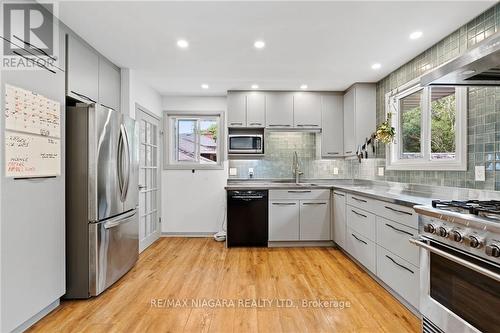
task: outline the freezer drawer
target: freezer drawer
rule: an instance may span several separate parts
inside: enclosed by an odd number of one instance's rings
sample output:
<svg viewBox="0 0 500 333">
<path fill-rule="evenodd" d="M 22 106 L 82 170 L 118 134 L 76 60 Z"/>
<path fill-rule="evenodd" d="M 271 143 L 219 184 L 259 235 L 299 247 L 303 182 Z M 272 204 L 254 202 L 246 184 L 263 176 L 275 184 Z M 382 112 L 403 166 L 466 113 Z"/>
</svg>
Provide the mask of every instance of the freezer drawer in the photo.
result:
<svg viewBox="0 0 500 333">
<path fill-rule="evenodd" d="M 89 248 L 90 260 L 89 283 L 89 292 L 91 296 L 95 296 L 99 294 L 115 282 L 131 269 L 137 260 L 139 251 L 138 246 L 139 242 L 138 237 L 138 216 L 136 210 L 132 210 L 117 217 L 98 223 L 93 223 L 89 224 Z"/>
</svg>

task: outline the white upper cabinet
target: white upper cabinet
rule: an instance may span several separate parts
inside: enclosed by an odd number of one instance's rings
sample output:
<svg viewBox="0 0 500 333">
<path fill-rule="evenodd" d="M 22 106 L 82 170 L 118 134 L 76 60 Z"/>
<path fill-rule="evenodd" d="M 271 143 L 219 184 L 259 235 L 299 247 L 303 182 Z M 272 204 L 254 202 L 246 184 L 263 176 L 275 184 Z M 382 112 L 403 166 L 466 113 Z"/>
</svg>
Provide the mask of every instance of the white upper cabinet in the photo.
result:
<svg viewBox="0 0 500 333">
<path fill-rule="evenodd" d="M 322 123 L 321 146 L 321 153 L 322 157 L 340 157 L 344 155 L 344 139 L 343 132 L 344 134 L 343 111 L 343 96 L 339 95 L 321 95 L 321 113 Z"/>
<path fill-rule="evenodd" d="M 246 103 L 246 111 L 247 127 L 265 127 L 266 121 L 265 123 L 266 117 L 266 97 L 265 93 L 259 92 L 251 92 L 246 95 L 247 102 Z"/>
<path fill-rule="evenodd" d="M 229 92 L 227 98 L 228 122 L 228 127 L 246 127 L 246 106 L 247 100 L 245 92 Z"/>
<path fill-rule="evenodd" d="M 120 110 L 121 82 L 121 77 L 120 70 L 111 63 L 100 57 L 99 64 L 99 81 L 98 85 L 99 95 L 99 103 L 106 107 L 108 107 L 118 111 Z"/>
<path fill-rule="evenodd" d="M 98 87 L 99 65 L 99 55 L 76 39 L 69 34 L 67 37 L 67 53 L 68 55 L 66 60 L 67 68 L 67 95 L 71 96 L 85 102 L 97 102 L 99 97 Z"/>
<path fill-rule="evenodd" d="M 347 156 L 354 155 L 359 145 L 363 145 L 366 139 L 369 139 L 371 135 L 375 130 L 376 126 L 376 84 L 356 84 L 348 90 L 344 96 L 344 154 Z"/>
<path fill-rule="evenodd" d="M 317 93 L 309 92 L 296 92 L 294 94 L 293 107 L 294 127 L 301 128 L 321 128 L 321 95 Z"/>
<path fill-rule="evenodd" d="M 294 93 L 288 92 L 271 92 L 267 93 L 266 100 L 266 127 L 273 128 L 293 128 L 293 101 Z"/>
</svg>

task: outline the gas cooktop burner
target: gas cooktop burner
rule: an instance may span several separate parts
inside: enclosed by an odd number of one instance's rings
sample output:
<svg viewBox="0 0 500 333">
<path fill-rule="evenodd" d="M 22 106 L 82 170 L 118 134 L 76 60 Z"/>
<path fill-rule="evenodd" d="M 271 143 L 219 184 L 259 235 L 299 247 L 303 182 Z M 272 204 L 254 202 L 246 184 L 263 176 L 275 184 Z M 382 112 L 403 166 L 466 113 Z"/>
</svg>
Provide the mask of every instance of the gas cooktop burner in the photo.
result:
<svg viewBox="0 0 500 333">
<path fill-rule="evenodd" d="M 466 200 L 462 201 L 458 200 L 445 201 L 441 200 L 432 200 L 432 207 L 441 209 L 446 210 L 450 210 L 459 212 L 472 214 L 482 216 L 490 218 L 500 219 L 500 201 L 496 200 L 489 200 L 485 201 L 477 200 Z"/>
</svg>

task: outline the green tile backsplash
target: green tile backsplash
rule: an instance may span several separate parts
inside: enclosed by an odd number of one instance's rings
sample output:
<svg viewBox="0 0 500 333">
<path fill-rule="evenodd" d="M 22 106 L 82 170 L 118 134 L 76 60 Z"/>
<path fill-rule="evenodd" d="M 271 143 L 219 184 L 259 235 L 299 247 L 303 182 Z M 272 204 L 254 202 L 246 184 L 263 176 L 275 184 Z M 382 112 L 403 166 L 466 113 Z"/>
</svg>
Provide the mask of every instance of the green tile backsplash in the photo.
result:
<svg viewBox="0 0 500 333">
<path fill-rule="evenodd" d="M 494 190 L 500 190 L 500 87 L 470 87 L 468 94 L 468 171 L 386 171 L 384 176 L 377 176 L 378 167 L 385 167 L 385 146 L 378 144 L 375 156 L 359 163 L 357 159 L 341 160 L 322 160 L 316 142 L 319 134 L 296 132 L 267 132 L 265 145 L 266 153 L 264 158 L 255 160 L 229 160 L 229 166 L 238 168 L 238 178 L 246 178 L 249 166 L 254 168 L 255 178 L 292 178 L 291 164 L 293 151 L 297 151 L 301 160 L 305 178 L 331 178 L 381 180 L 400 182 Z M 399 68 L 377 83 L 377 124 L 385 119 L 385 94 L 390 91 L 457 56 L 479 42 L 500 30 L 500 3 L 493 7 L 458 29 L 430 48 Z M 474 179 L 474 166 L 486 166 L 486 181 L 477 183 Z M 333 168 L 339 168 L 339 175 L 333 175 Z"/>
</svg>

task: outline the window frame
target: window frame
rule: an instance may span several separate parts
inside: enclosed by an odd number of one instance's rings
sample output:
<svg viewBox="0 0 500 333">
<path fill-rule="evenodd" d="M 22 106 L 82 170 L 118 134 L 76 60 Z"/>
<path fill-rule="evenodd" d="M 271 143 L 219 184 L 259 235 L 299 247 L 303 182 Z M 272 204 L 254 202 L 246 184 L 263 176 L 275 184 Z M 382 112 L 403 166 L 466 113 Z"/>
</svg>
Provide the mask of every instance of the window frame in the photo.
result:
<svg viewBox="0 0 500 333">
<path fill-rule="evenodd" d="M 456 99 L 455 98 L 456 112 L 455 159 L 449 160 L 432 159 L 431 148 L 431 130 L 432 126 L 431 119 L 431 92 L 432 86 L 420 86 L 420 78 L 418 78 L 390 92 L 385 95 L 385 114 L 392 113 L 392 125 L 396 130 L 396 136 L 394 142 L 390 144 L 386 147 L 386 166 L 387 170 L 409 170 L 452 171 L 467 171 L 467 165 L 467 87 L 458 86 L 454 86 Z M 401 158 L 402 147 L 400 117 L 400 100 L 405 97 L 410 95 L 422 89 L 422 103 L 421 107 L 422 117 L 421 140 L 422 158 L 410 159 L 405 159 Z"/>
<path fill-rule="evenodd" d="M 163 170 L 219 170 L 224 169 L 225 153 L 225 120 L 223 111 L 164 111 L 163 131 L 166 151 L 163 152 Z M 217 158 L 217 162 L 212 164 L 196 162 L 183 161 L 179 161 L 177 156 L 178 138 L 178 134 L 176 127 L 179 120 L 197 120 L 199 122 L 205 119 L 216 120 L 218 127 L 218 137 L 216 150 Z M 197 137 L 195 145 L 196 154 L 200 156 L 200 142 Z"/>
</svg>

